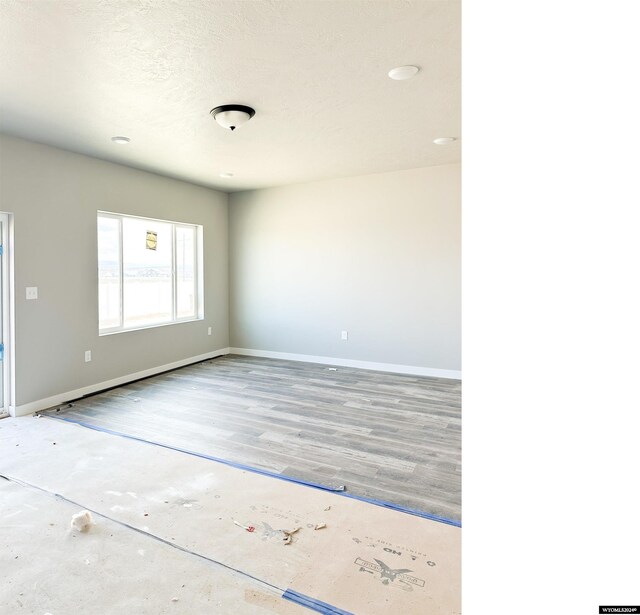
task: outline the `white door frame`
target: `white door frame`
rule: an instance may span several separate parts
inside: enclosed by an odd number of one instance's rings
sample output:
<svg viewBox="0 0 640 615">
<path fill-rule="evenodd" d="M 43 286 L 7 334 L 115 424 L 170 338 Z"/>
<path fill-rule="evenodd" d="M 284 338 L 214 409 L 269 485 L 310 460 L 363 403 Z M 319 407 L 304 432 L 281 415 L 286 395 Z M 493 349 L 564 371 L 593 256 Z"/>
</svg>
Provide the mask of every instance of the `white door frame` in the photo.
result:
<svg viewBox="0 0 640 615">
<path fill-rule="evenodd" d="M 0 288 L 2 307 L 2 341 L 4 345 L 4 353 L 2 365 L 3 405 L 0 409 L 0 417 L 7 416 L 15 406 L 14 389 L 15 375 L 12 351 L 14 347 L 14 307 L 13 284 L 14 277 L 13 264 L 13 215 L 5 212 L 0 212 L 0 222 L 2 222 L 2 236 L 0 240 L 2 247 L 2 288 Z"/>
</svg>

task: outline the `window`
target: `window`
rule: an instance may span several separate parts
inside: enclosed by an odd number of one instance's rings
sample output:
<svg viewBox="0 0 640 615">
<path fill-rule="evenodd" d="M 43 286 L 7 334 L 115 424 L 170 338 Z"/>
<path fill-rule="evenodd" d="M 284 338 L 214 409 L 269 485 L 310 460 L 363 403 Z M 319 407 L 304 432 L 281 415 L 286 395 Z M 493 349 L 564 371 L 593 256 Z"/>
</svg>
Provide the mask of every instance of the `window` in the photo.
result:
<svg viewBox="0 0 640 615">
<path fill-rule="evenodd" d="M 203 318 L 202 283 L 202 226 L 129 216 L 98 211 L 99 328 L 99 334 L 105 334 L 200 319 Z"/>
</svg>

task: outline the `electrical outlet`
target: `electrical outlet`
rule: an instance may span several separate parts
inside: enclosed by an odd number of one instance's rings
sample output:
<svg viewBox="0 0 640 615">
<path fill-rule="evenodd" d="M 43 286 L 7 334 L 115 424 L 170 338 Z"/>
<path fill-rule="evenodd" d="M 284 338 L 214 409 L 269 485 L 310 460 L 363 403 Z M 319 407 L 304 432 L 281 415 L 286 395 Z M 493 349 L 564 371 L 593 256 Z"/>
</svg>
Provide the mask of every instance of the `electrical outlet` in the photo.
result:
<svg viewBox="0 0 640 615">
<path fill-rule="evenodd" d="M 211 336 L 212 334 L 212 327 L 208 327 L 208 335 Z"/>
<path fill-rule="evenodd" d="M 348 331 L 344 330 L 341 333 L 341 338 L 343 341 L 347 341 L 348 339 Z"/>
<path fill-rule="evenodd" d="M 26 287 L 26 300 L 36 300 L 38 297 L 38 288 L 36 287 Z"/>
<path fill-rule="evenodd" d="M 87 350 L 86 352 L 85 350 L 85 362 L 90 362 L 92 359 L 91 350 Z"/>
</svg>

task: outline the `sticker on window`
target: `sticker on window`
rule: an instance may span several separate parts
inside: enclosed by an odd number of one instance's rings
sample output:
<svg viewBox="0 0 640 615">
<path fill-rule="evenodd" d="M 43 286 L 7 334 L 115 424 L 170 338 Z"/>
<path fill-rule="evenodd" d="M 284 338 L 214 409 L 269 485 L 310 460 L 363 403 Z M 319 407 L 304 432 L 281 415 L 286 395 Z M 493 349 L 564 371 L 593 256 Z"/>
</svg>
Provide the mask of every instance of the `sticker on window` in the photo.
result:
<svg viewBox="0 0 640 615">
<path fill-rule="evenodd" d="M 147 231 L 146 236 L 146 248 L 150 250 L 156 250 L 157 248 L 157 233 L 152 231 Z"/>
</svg>

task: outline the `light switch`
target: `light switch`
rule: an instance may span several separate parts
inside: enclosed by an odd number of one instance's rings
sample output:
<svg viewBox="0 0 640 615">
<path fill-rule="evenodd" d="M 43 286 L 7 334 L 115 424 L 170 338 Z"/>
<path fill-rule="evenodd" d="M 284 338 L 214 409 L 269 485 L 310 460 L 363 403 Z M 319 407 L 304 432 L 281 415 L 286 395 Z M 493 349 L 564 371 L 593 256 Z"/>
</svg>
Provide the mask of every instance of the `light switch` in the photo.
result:
<svg viewBox="0 0 640 615">
<path fill-rule="evenodd" d="M 38 288 L 36 287 L 26 287 L 26 300 L 34 300 L 38 298 Z"/>
<path fill-rule="evenodd" d="M 341 333 L 341 338 L 343 341 L 347 341 L 348 339 L 348 331 L 343 330 Z"/>
</svg>

